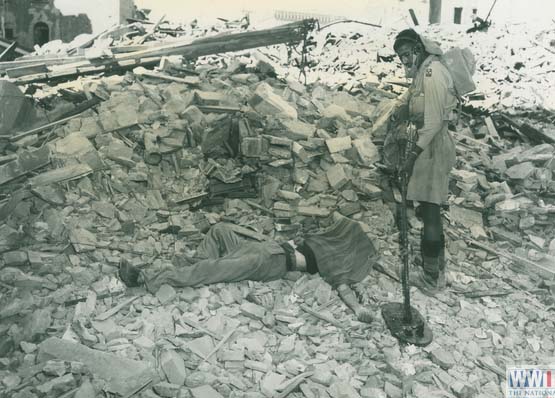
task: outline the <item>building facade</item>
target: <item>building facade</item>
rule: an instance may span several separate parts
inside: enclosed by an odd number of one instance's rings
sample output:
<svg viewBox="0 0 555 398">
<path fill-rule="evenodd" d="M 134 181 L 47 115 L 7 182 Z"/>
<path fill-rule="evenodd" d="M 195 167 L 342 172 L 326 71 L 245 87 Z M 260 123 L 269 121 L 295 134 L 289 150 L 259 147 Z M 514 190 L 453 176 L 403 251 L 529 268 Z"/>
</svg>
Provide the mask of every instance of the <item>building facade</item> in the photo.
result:
<svg viewBox="0 0 555 398">
<path fill-rule="evenodd" d="M 92 33 L 91 21 L 86 14 L 66 16 L 61 13 L 59 9 L 55 7 L 54 0 L 0 0 L 0 35 L 9 41 L 17 41 L 18 45 L 31 50 L 36 45 L 40 46 L 52 40 L 61 40 L 65 42 L 71 41 L 78 35 L 84 33 Z"/>
</svg>

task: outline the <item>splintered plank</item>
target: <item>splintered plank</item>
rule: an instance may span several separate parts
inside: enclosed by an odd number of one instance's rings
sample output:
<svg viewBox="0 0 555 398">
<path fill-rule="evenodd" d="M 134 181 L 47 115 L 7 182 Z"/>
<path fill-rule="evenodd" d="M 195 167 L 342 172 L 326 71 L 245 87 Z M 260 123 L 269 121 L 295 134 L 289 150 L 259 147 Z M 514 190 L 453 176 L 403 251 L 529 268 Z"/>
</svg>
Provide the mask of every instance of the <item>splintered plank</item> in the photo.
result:
<svg viewBox="0 0 555 398">
<path fill-rule="evenodd" d="M 44 73 L 48 72 L 47 64 L 41 63 L 39 64 L 34 64 L 20 67 L 6 70 L 6 72 L 9 78 L 16 78 L 27 75 L 32 74 L 37 74 Z"/>
<path fill-rule="evenodd" d="M 23 151 L 19 153 L 17 159 L 0 166 L 0 185 L 5 184 L 28 173 L 38 169 L 47 165 L 50 163 L 50 150 L 48 147 L 44 147 L 37 150 L 31 151 Z"/>
<path fill-rule="evenodd" d="M 486 117 L 485 119 L 485 123 L 490 135 L 495 138 L 500 138 L 496 128 L 492 119 L 490 118 L 492 117 Z"/>
<path fill-rule="evenodd" d="M 78 164 L 74 165 L 68 166 L 46 172 L 38 175 L 30 179 L 30 185 L 34 188 L 39 186 L 68 181 L 79 178 L 83 177 L 93 172 L 92 168 L 85 164 Z"/>
<path fill-rule="evenodd" d="M 101 321 L 107 320 L 108 319 L 112 316 L 114 315 L 127 306 L 131 304 L 141 296 L 134 296 L 110 309 L 101 314 L 99 314 L 96 318 L 96 320 Z"/>
</svg>

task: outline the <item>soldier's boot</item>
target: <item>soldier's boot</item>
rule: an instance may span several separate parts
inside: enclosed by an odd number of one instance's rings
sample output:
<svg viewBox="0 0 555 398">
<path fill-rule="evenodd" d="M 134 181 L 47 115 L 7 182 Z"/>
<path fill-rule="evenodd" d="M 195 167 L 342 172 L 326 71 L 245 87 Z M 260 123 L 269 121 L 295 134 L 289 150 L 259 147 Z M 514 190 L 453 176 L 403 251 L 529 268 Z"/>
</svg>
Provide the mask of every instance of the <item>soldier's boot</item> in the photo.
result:
<svg viewBox="0 0 555 398">
<path fill-rule="evenodd" d="M 446 285 L 446 270 L 447 262 L 445 256 L 445 240 L 443 235 L 441 238 L 441 245 L 438 257 L 439 263 L 439 273 L 438 277 L 437 284 L 438 289 L 442 290 L 445 289 Z"/>
<path fill-rule="evenodd" d="M 425 295 L 433 296 L 439 292 L 438 280 L 440 276 L 440 255 L 441 241 L 430 241 L 423 239 L 421 241 L 422 265 L 409 275 L 409 280 L 412 285 L 420 289 Z"/>
</svg>

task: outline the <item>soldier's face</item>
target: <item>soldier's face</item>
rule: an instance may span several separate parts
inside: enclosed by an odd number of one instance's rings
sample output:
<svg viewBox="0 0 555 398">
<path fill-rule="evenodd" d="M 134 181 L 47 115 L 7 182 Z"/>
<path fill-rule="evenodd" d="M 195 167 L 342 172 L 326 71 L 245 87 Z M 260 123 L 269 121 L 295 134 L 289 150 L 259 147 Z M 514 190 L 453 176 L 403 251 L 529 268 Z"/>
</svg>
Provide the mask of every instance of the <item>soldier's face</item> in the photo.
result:
<svg viewBox="0 0 555 398">
<path fill-rule="evenodd" d="M 419 58 L 417 53 L 415 50 L 414 45 L 406 43 L 400 46 L 397 53 L 405 69 L 405 73 L 407 78 L 414 78 L 417 72 L 419 64 L 418 60 Z"/>
<path fill-rule="evenodd" d="M 401 61 L 405 67 L 406 68 L 410 69 L 416 62 L 416 56 L 414 50 L 414 45 L 407 43 L 402 45 L 401 45 L 397 53 Z"/>
</svg>

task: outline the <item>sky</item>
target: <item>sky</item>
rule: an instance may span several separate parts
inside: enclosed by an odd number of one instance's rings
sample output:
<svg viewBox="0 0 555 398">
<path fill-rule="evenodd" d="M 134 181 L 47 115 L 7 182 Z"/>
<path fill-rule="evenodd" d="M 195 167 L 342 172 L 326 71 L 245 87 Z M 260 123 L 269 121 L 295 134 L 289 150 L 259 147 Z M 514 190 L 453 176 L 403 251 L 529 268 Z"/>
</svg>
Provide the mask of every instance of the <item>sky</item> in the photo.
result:
<svg viewBox="0 0 555 398">
<path fill-rule="evenodd" d="M 243 11 L 250 11 L 254 17 L 266 18 L 270 16 L 274 10 L 283 10 L 309 12 L 347 17 L 368 22 L 385 23 L 407 17 L 409 8 L 414 8 L 420 20 L 427 20 L 427 0 L 300 0 L 154 0 L 136 0 L 137 7 L 152 9 L 151 19 L 156 20 L 165 14 L 167 19 L 176 22 L 189 22 L 196 18 L 203 20 L 221 17 L 232 19 L 241 17 Z M 534 21 L 543 19 L 549 21 L 555 14 L 555 0 L 498 0 L 492 15 L 493 20 L 502 21 L 508 20 L 534 23 Z M 118 18 L 117 9 L 118 0 L 54 0 L 56 4 L 64 14 L 87 13 L 92 20 L 94 33 L 99 33 L 114 24 Z M 477 7 L 481 16 L 485 16 L 494 0 L 443 0 L 443 21 L 451 21 L 454 6 L 464 6 L 463 17 L 470 15 L 472 7 Z"/>
<path fill-rule="evenodd" d="M 156 20 L 165 14 L 167 19 L 177 22 L 188 22 L 196 18 L 202 19 L 219 17 L 230 18 L 241 17 L 243 10 L 264 14 L 268 14 L 277 9 L 301 11 L 307 11 L 344 16 L 345 8 L 338 6 L 338 2 L 322 0 L 282 0 L 278 1 L 266 0 L 135 0 L 138 8 L 147 8 L 152 10 L 151 19 Z M 56 6 L 65 14 L 73 14 L 84 12 L 88 14 L 93 24 L 93 31 L 100 32 L 110 26 L 117 17 L 117 0 L 55 0 Z M 349 0 L 351 13 L 364 7 L 368 0 Z M 397 0 L 377 0 L 373 2 L 386 4 Z"/>
</svg>

